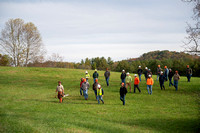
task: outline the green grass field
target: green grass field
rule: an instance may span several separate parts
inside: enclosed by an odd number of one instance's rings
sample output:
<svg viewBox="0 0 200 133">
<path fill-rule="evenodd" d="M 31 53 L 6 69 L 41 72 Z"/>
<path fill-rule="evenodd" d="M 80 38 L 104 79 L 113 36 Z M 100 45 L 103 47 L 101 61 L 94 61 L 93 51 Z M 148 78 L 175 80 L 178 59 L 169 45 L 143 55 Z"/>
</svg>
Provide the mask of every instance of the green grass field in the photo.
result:
<svg viewBox="0 0 200 133">
<path fill-rule="evenodd" d="M 51 132 L 109 132 L 117 133 L 124 132 L 198 132 L 200 125 L 199 113 L 200 111 L 200 78 L 192 78 L 190 83 L 186 82 L 186 77 L 181 77 L 179 84 L 179 90 L 176 92 L 174 87 L 169 87 L 167 82 L 165 83 L 166 89 L 161 91 L 157 80 L 156 82 L 156 76 L 152 76 L 155 82 L 152 95 L 148 95 L 143 75 L 142 80 L 144 80 L 140 83 L 141 95 L 137 90 L 135 94 L 129 92 L 126 96 L 126 104 L 124 107 L 119 99 L 120 78 L 120 73 L 115 72 L 111 72 L 110 87 L 107 87 L 103 75 L 104 71 L 99 71 L 100 76 L 99 80 L 105 92 L 104 97 L 105 104 L 98 105 L 92 89 L 93 79 L 89 80 L 91 86 L 89 90 L 89 99 L 87 102 L 79 93 L 80 78 L 85 76 L 84 75 L 85 70 L 62 69 L 56 68 L 26 68 L 0 67 L 0 132 L 26 132 L 24 133 Z M 71 94 L 69 97 L 65 97 L 63 103 L 59 103 L 59 100 L 55 98 L 55 92 L 57 83 L 60 80 L 65 88 L 65 93 Z M 92 75 L 93 71 L 89 71 L 90 75 Z"/>
</svg>

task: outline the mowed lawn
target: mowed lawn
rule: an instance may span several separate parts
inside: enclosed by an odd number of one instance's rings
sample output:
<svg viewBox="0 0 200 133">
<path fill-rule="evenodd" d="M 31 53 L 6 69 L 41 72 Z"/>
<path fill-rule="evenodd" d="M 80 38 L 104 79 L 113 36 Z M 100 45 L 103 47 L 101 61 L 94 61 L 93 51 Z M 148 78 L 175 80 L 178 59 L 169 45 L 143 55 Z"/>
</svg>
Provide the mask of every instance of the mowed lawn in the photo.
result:
<svg viewBox="0 0 200 133">
<path fill-rule="evenodd" d="M 120 77 L 121 73 L 115 72 L 111 72 L 110 83 L 110 87 L 107 86 L 103 75 L 105 71 L 98 71 L 99 75 L 100 75 L 99 80 L 105 92 L 104 97 L 105 104 L 97 104 L 92 88 L 93 80 L 92 78 L 89 81 L 90 85 L 89 94 L 89 99 L 87 102 L 79 93 L 80 88 L 79 86 L 81 77 L 85 76 L 85 70 L 66 69 L 56 68 L 26 68 L 0 67 L 0 132 L 15 132 L 24 133 L 55 132 L 81 132 L 85 133 L 94 132 L 109 132 L 107 133 L 133 132 L 198 132 L 200 125 L 199 113 L 200 113 L 200 78 L 192 77 L 191 82 L 190 83 L 186 82 L 186 77 L 182 76 L 179 82 L 179 90 L 176 92 L 174 87 L 169 87 L 167 82 L 165 82 L 166 90 L 160 90 L 158 81 L 156 81 L 156 77 L 154 74 L 153 78 L 155 82 L 152 95 L 148 95 L 143 75 L 140 85 L 141 95 L 137 90 L 135 94 L 129 92 L 126 96 L 126 104 L 124 107 L 119 99 Z M 55 92 L 58 80 L 62 81 L 66 93 L 70 95 L 69 97 L 65 97 L 63 103 L 59 103 L 59 100 L 55 98 Z M 89 71 L 91 77 L 94 70 Z M 133 73 L 130 74 L 133 78 Z"/>
</svg>

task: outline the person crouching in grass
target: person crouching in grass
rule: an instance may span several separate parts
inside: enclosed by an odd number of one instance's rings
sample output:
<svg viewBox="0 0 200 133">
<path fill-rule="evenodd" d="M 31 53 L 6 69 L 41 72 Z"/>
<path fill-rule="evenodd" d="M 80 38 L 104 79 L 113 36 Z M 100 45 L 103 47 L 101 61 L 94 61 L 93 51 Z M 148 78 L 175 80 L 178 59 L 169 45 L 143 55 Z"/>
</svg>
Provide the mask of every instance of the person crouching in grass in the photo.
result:
<svg viewBox="0 0 200 133">
<path fill-rule="evenodd" d="M 98 104 L 100 104 L 100 99 L 104 105 L 103 95 L 104 95 L 103 87 L 102 89 L 100 84 L 98 84 L 97 89 L 97 96 Z"/>
<path fill-rule="evenodd" d="M 61 81 L 58 81 L 58 85 L 56 90 L 56 94 L 58 92 L 57 98 L 58 97 L 60 103 L 64 102 L 63 101 L 62 96 L 63 98 L 64 92 L 64 88 L 62 84 L 61 86 Z"/>
<path fill-rule="evenodd" d="M 141 92 L 141 90 L 139 88 L 139 83 L 140 81 L 138 77 L 137 78 L 137 74 L 135 74 L 134 77 L 135 77 L 134 82 L 134 94 L 136 90 L 136 88 L 137 88 L 139 92 L 140 94 Z"/>
<path fill-rule="evenodd" d="M 147 81 L 146 85 L 147 84 L 148 95 L 149 93 L 151 96 L 152 92 L 152 87 L 154 83 L 153 78 L 152 80 L 151 75 L 148 75 Z M 149 90 L 150 88 L 150 92 Z"/>
<path fill-rule="evenodd" d="M 127 88 L 125 87 L 123 82 L 121 83 L 120 92 L 120 99 L 123 103 L 124 106 L 125 104 L 125 97 L 127 92 Z"/>
</svg>

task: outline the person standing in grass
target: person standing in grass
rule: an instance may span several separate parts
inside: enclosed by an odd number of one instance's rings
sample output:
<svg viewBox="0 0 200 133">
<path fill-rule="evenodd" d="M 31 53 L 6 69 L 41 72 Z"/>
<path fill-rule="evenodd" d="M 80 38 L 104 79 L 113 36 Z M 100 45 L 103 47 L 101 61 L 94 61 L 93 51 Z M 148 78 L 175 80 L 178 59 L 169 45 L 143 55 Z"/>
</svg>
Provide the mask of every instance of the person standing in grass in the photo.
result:
<svg viewBox="0 0 200 133">
<path fill-rule="evenodd" d="M 122 70 L 121 76 L 121 80 L 125 85 L 125 81 L 126 75 L 125 70 Z"/>
<path fill-rule="evenodd" d="M 56 90 L 56 94 L 58 92 L 57 98 L 58 97 L 60 103 L 64 102 L 63 101 L 62 96 L 63 98 L 64 92 L 64 88 L 62 84 L 61 86 L 61 81 L 58 81 L 58 85 Z"/>
<path fill-rule="evenodd" d="M 125 98 L 127 91 L 127 90 L 123 82 L 121 83 L 120 92 L 120 99 L 123 103 L 124 106 L 125 104 Z"/>
<path fill-rule="evenodd" d="M 148 75 L 148 71 L 149 71 L 147 67 L 145 67 L 145 70 L 144 75 L 147 82 Z"/>
<path fill-rule="evenodd" d="M 189 83 L 190 81 L 190 79 L 192 75 L 192 69 L 188 67 L 190 66 L 188 65 L 187 64 L 186 75 Z"/>
<path fill-rule="evenodd" d="M 160 65 L 158 65 L 157 70 L 157 81 L 158 81 L 160 74 L 161 70 Z"/>
<path fill-rule="evenodd" d="M 95 79 L 95 83 L 93 85 L 93 90 L 96 98 L 97 100 L 97 87 L 99 83 L 98 84 L 98 79 Z"/>
<path fill-rule="evenodd" d="M 100 104 L 100 99 L 104 105 L 103 95 L 104 95 L 103 87 L 102 89 L 100 84 L 98 84 L 97 89 L 97 96 L 98 104 Z"/>
<path fill-rule="evenodd" d="M 163 67 L 165 68 L 164 71 L 165 81 L 168 81 L 168 77 L 169 71 L 167 67 L 168 66 Z"/>
<path fill-rule="evenodd" d="M 84 81 L 82 84 L 81 88 L 83 89 L 83 93 L 85 100 L 88 100 L 88 90 L 90 85 L 89 84 L 85 78 Z"/>
<path fill-rule="evenodd" d="M 140 94 L 141 92 L 141 90 L 139 88 L 139 84 L 140 80 L 138 78 L 136 73 L 134 76 L 135 77 L 134 82 L 134 94 L 136 89 L 137 88 L 139 92 Z"/>
<path fill-rule="evenodd" d="M 126 83 L 126 87 L 127 89 L 129 85 L 130 88 L 130 93 L 131 91 L 131 86 L 132 78 L 129 73 L 128 71 L 127 74 L 125 75 L 127 75 L 125 79 Z"/>
<path fill-rule="evenodd" d="M 139 78 L 140 82 L 141 80 L 141 76 L 143 72 L 143 69 L 142 71 L 141 67 L 140 65 L 137 71 Z"/>
<path fill-rule="evenodd" d="M 89 75 L 88 71 L 86 71 L 85 74 L 86 81 L 88 82 L 88 81 L 90 77 L 90 73 Z"/>
<path fill-rule="evenodd" d="M 97 70 L 96 68 L 94 73 L 93 74 L 93 78 L 95 84 L 95 80 L 98 79 L 99 75 L 97 72 Z"/>
<path fill-rule="evenodd" d="M 178 89 L 178 81 L 180 78 L 180 74 L 179 76 L 178 71 L 175 71 L 175 73 L 173 77 L 174 82 L 174 86 L 177 92 Z"/>
<path fill-rule="evenodd" d="M 149 94 L 151 95 L 152 93 L 152 87 L 154 83 L 153 79 L 152 79 L 151 75 L 148 75 L 147 82 L 146 81 L 148 93 Z M 150 92 L 149 90 L 150 88 Z"/>
<path fill-rule="evenodd" d="M 106 68 L 106 73 L 105 71 L 104 76 L 106 80 L 107 86 L 109 86 L 109 82 L 110 72 L 109 73 L 108 68 Z"/>
<path fill-rule="evenodd" d="M 164 89 L 165 91 L 164 81 L 165 83 L 165 76 L 164 76 L 162 71 L 160 72 L 159 81 L 161 90 Z"/>
<path fill-rule="evenodd" d="M 172 85 L 173 87 L 172 78 L 174 74 L 172 70 L 170 68 L 169 70 L 169 76 L 168 74 L 169 82 L 169 86 L 171 86 Z"/>
<path fill-rule="evenodd" d="M 80 95 L 82 95 L 82 91 L 83 91 L 82 87 L 82 83 L 84 83 L 84 78 L 81 78 L 80 87 Z"/>
</svg>

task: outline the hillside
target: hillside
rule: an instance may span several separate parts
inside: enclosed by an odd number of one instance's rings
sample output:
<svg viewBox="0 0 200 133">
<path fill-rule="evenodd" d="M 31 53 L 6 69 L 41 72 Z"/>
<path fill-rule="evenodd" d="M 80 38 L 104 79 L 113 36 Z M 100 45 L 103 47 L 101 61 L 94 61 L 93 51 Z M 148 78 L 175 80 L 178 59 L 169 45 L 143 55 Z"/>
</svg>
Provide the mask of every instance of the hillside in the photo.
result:
<svg viewBox="0 0 200 133">
<path fill-rule="evenodd" d="M 146 53 L 145 53 L 138 58 L 133 58 L 129 59 L 129 61 L 133 61 L 140 60 L 140 61 L 145 60 L 160 60 L 173 59 L 171 60 L 176 59 L 180 59 L 187 60 L 196 59 L 200 58 L 199 56 L 195 55 L 191 55 L 183 52 L 179 52 L 173 51 L 163 50 L 165 51 L 153 51 Z"/>
</svg>

